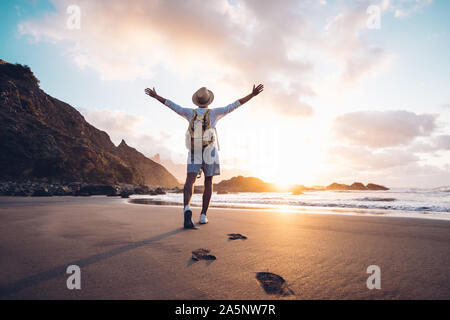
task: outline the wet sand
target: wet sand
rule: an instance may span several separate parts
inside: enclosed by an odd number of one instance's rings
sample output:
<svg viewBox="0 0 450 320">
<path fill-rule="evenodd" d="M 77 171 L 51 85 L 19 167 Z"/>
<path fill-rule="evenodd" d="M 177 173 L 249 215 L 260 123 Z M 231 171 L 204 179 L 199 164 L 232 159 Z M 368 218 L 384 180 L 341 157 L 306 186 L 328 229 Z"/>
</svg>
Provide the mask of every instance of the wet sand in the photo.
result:
<svg viewBox="0 0 450 320">
<path fill-rule="evenodd" d="M 0 299 L 450 299 L 450 221 L 374 216 L 348 216 L 276 211 L 212 208 L 209 212 L 209 224 L 200 226 L 195 230 L 182 230 L 182 211 L 179 207 L 132 204 L 123 199 L 100 197 L 79 198 L 63 197 L 41 198 L 22 198 L 0 197 Z M 271 273 L 269 280 L 274 281 L 280 277 L 290 294 L 276 294 L 277 290 L 267 291 L 256 276 Z M 81 290 L 68 290 L 66 268 L 70 265 L 78 265 L 81 269 Z M 381 290 L 369 290 L 365 283 L 370 275 L 365 272 L 369 265 L 378 265 L 381 269 Z M 192 260 L 193 251 L 200 248 L 208 250 L 215 256 L 215 260 Z M 230 240 L 229 234 L 243 234 L 247 239 Z M 199 209 L 194 208 L 194 220 L 198 221 Z"/>
</svg>

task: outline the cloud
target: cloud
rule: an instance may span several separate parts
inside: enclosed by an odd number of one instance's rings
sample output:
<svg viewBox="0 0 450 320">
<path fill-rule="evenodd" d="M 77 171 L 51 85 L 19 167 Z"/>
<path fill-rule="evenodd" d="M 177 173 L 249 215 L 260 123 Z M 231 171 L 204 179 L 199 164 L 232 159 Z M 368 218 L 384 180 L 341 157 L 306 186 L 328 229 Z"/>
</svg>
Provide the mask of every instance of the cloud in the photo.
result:
<svg viewBox="0 0 450 320">
<path fill-rule="evenodd" d="M 382 15 L 388 12 L 393 12 L 396 17 L 406 17 L 421 10 L 431 4 L 433 0 L 381 0 L 377 1 L 361 0 L 348 3 L 343 7 L 339 13 L 330 18 L 325 26 L 321 39 L 316 45 L 336 59 L 337 58 L 342 65 L 343 70 L 338 81 L 352 85 L 365 76 L 390 65 L 396 56 L 388 52 L 379 46 L 371 44 L 367 39 L 367 35 L 375 30 L 367 28 L 368 16 L 367 9 L 370 6 L 377 6 L 380 10 L 380 14 Z M 383 28 L 381 16 L 380 17 L 381 28 Z"/>
<path fill-rule="evenodd" d="M 380 48 L 371 46 L 362 40 L 362 34 L 367 31 L 365 26 L 367 1 L 349 4 L 328 23 L 325 34 L 321 28 L 315 30 L 313 19 L 327 8 L 326 1 L 294 0 L 279 2 L 269 0 L 219 1 L 131 0 L 125 2 L 121 0 L 97 1 L 80 0 L 76 3 L 81 9 L 81 30 L 70 30 L 65 27 L 68 16 L 65 9 L 73 2 L 67 0 L 53 1 L 56 11 L 40 18 L 22 22 L 19 27 L 20 34 L 30 36 L 37 41 L 63 42 L 75 64 L 82 68 L 95 69 L 103 80 L 130 80 L 155 77 L 164 68 L 176 74 L 210 75 L 208 82 L 214 77 L 218 81 L 225 81 L 233 88 L 240 91 L 241 86 L 260 81 L 265 83 L 267 91 L 260 99 L 262 105 L 292 116 L 309 117 L 315 112 L 308 99 L 314 96 L 311 78 L 314 74 L 314 57 L 298 54 L 309 50 L 297 50 L 298 46 L 323 52 L 344 66 L 341 79 L 353 83 L 385 63 L 390 55 Z M 280 100 L 284 108 L 276 108 Z"/>
<path fill-rule="evenodd" d="M 431 114 L 418 114 L 407 111 L 398 110 L 396 111 L 360 111 L 345 114 L 334 119 L 332 130 L 334 134 L 334 144 L 328 148 L 326 160 L 336 175 L 351 182 L 357 179 L 364 181 L 375 181 L 392 186 L 403 187 L 410 185 L 422 187 L 431 187 L 443 184 L 450 175 L 445 166 L 447 154 L 450 149 L 450 135 L 440 134 L 436 131 L 441 128 L 437 120 L 439 115 Z"/>
<path fill-rule="evenodd" d="M 329 20 L 325 27 L 320 45 L 326 49 L 333 57 L 338 58 L 343 66 L 343 71 L 340 80 L 350 84 L 354 83 L 363 76 L 386 65 L 393 59 L 393 55 L 387 53 L 380 47 L 369 44 L 364 38 L 365 34 L 372 31 L 368 29 L 367 24 L 368 18 L 367 9 L 372 3 L 368 1 L 353 2 L 353 5 L 347 7 Z M 382 12 L 384 6 L 382 5 Z"/>
<path fill-rule="evenodd" d="M 66 9 L 72 1 L 53 1 L 57 12 L 40 19 L 24 21 L 19 27 L 21 35 L 29 35 L 37 41 L 65 42 L 75 63 L 82 68 L 91 68 L 97 71 L 103 80 L 133 80 L 137 78 L 148 78 L 154 76 L 158 67 L 162 66 L 176 73 L 185 72 L 195 74 L 214 74 L 217 78 L 232 79 L 231 84 L 259 81 L 270 83 L 272 74 L 280 74 L 298 87 L 307 87 L 303 75 L 312 70 L 309 62 L 289 59 L 286 50 L 288 44 L 283 34 L 292 35 L 300 31 L 305 20 L 301 15 L 295 13 L 296 1 L 290 1 L 279 5 L 269 1 L 250 1 L 231 3 L 225 0 L 217 1 L 182 1 L 168 0 L 162 1 L 132 0 L 125 2 L 117 0 L 103 1 L 81 0 L 76 3 L 81 9 L 81 30 L 70 30 L 65 27 Z M 275 93 L 291 103 L 289 110 L 293 115 L 306 116 L 311 114 L 311 107 L 297 100 L 306 94 L 302 91 L 289 93 L 275 81 L 272 85 Z M 269 92 L 266 96 L 266 105 L 274 99 Z M 284 24 L 287 18 L 291 21 L 288 25 Z"/>
<path fill-rule="evenodd" d="M 123 137 L 126 136 L 134 135 L 136 126 L 142 122 L 141 118 L 135 115 L 124 112 L 124 111 L 102 109 L 87 110 L 89 109 L 80 109 L 80 111 L 88 122 L 94 126 L 100 129 L 106 131 L 110 135 L 111 139 L 117 143 L 117 141 L 120 142 Z"/>
<path fill-rule="evenodd" d="M 440 150 L 450 150 L 450 135 L 439 135 L 440 136 L 437 136 L 435 141 L 437 149 Z"/>
<path fill-rule="evenodd" d="M 432 0 L 401 0 L 397 1 L 393 1 L 392 7 L 390 9 L 394 12 L 394 16 L 398 18 L 402 18 L 407 17 L 417 12 L 418 12 L 428 6 L 434 1 Z"/>
<path fill-rule="evenodd" d="M 425 163 L 419 157 L 408 150 L 404 150 L 399 148 L 390 148 L 375 152 L 371 149 L 357 146 L 335 146 L 328 150 L 327 159 L 335 165 L 327 171 L 324 179 L 324 183 L 329 183 L 329 177 L 333 176 L 335 181 L 346 183 L 351 183 L 356 181 L 380 183 L 389 187 L 406 187 L 411 186 L 423 188 L 447 185 L 450 178 L 450 164 L 439 166 Z"/>
<path fill-rule="evenodd" d="M 402 187 L 413 186 L 420 188 L 432 188 L 442 186 L 448 186 L 448 181 L 450 181 L 450 172 L 449 167 L 439 167 L 415 162 L 405 165 L 386 169 L 382 172 L 383 176 L 383 183 L 384 183 L 390 186 Z"/>
<path fill-rule="evenodd" d="M 422 10 L 432 4 L 433 0 L 382 0 L 379 5 L 383 12 L 387 11 L 393 13 L 394 17 L 399 18 L 403 18 L 408 17 Z"/>
<path fill-rule="evenodd" d="M 436 127 L 436 121 L 437 115 L 431 114 L 418 114 L 407 111 L 360 111 L 345 114 L 336 118 L 333 125 L 333 131 L 337 140 L 341 140 L 352 145 L 369 146 L 367 147 L 377 148 L 404 145 L 408 144 L 418 137 L 425 137 L 430 135 Z"/>
<path fill-rule="evenodd" d="M 122 138 L 127 144 L 134 147 L 148 157 L 151 157 L 157 153 L 158 153 L 164 158 L 171 158 L 182 161 L 184 160 L 185 155 L 175 153 L 168 149 L 165 143 L 171 139 L 171 136 L 166 132 L 154 133 L 153 135 L 138 133 L 138 126 L 143 123 L 142 118 L 136 115 L 128 113 L 122 110 L 95 109 L 93 110 L 81 109 L 79 110 L 88 122 L 99 129 L 107 132 L 113 142 L 117 145 L 121 142 Z"/>
<path fill-rule="evenodd" d="M 390 149 L 378 151 L 374 151 L 366 147 L 354 146 L 332 146 L 328 152 L 328 158 L 336 164 L 357 170 L 363 170 L 370 171 L 402 166 L 419 161 L 419 158 L 414 154 L 401 149 Z"/>
<path fill-rule="evenodd" d="M 434 152 L 441 151 L 446 151 L 450 150 L 450 135 L 438 135 L 431 137 L 425 141 L 416 141 L 410 146 L 408 150 L 415 153 L 426 153 L 430 154 Z"/>
</svg>

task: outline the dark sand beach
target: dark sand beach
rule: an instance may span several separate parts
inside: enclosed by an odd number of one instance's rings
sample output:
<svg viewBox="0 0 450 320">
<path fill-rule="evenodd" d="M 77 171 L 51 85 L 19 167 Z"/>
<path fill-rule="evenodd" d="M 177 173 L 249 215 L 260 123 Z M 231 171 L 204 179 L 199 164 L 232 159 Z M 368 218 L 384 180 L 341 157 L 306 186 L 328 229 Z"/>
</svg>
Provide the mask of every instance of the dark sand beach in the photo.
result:
<svg viewBox="0 0 450 320">
<path fill-rule="evenodd" d="M 0 202 L 0 299 L 450 299 L 450 221 L 370 216 L 352 216 L 215 208 L 209 210 L 209 224 L 200 226 L 195 230 L 182 230 L 182 211 L 178 207 L 131 204 L 123 199 L 100 197 L 78 198 L 72 197 L 33 198 L 1 197 Z M 268 271 L 285 279 L 286 295 L 266 293 L 256 275 L 266 276 Z M 367 275 L 366 270 L 369 265 L 378 265 L 381 269 L 381 290 L 369 290 L 366 286 Z M 66 268 L 73 263 L 81 268 L 81 290 L 68 290 Z M 196 249 L 207 249 L 216 259 L 191 259 Z M 248 238 L 231 240 L 229 235 L 234 233 Z M 198 220 L 199 209 L 195 208 L 193 217 Z"/>
</svg>

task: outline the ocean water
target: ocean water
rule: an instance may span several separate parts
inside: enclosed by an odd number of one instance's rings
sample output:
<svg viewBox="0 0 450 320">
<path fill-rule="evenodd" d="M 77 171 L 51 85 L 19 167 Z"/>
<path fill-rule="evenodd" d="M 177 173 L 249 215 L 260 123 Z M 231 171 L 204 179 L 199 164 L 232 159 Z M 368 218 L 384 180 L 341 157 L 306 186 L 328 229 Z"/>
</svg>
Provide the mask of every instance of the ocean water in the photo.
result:
<svg viewBox="0 0 450 320">
<path fill-rule="evenodd" d="M 214 194 L 211 201 L 211 206 L 237 208 L 262 208 L 286 211 L 295 210 L 302 210 L 314 213 L 330 213 L 360 215 L 383 215 L 399 217 L 412 217 L 440 219 L 450 219 L 450 186 L 431 189 L 421 189 L 417 188 L 405 189 L 393 189 L 386 191 L 307 191 L 300 195 L 293 195 L 289 193 L 246 193 Z M 182 204 L 183 194 L 170 193 L 165 195 L 151 196 L 133 196 L 133 198 L 142 198 L 166 204 Z M 201 194 L 194 194 L 191 204 L 201 206 Z"/>
</svg>

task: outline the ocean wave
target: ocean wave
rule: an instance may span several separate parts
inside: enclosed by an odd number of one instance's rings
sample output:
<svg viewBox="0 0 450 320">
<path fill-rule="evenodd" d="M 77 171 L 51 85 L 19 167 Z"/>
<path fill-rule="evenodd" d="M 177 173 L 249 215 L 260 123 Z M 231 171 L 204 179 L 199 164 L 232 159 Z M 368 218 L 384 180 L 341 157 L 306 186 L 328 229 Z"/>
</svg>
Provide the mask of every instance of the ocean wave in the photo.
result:
<svg viewBox="0 0 450 320">
<path fill-rule="evenodd" d="M 363 198 L 355 199 L 355 201 L 371 201 L 388 202 L 392 202 L 398 200 L 394 198 L 384 198 L 370 197 L 367 197 Z"/>
<path fill-rule="evenodd" d="M 314 203 L 303 202 L 296 204 L 297 206 L 312 207 L 340 208 L 359 209 L 367 209 L 390 210 L 408 211 L 421 212 L 439 212 L 446 213 L 450 212 L 450 208 L 438 206 L 422 206 L 418 207 L 405 205 L 367 205 L 363 204 L 343 203 Z"/>
<path fill-rule="evenodd" d="M 441 186 L 443 187 L 434 188 L 433 191 L 438 192 L 443 192 L 450 193 L 450 186 Z"/>
<path fill-rule="evenodd" d="M 213 200 L 210 206 L 243 207 L 255 206 L 258 207 L 275 207 L 279 206 L 302 207 L 327 208 L 354 209 L 386 210 L 407 211 L 425 213 L 435 212 L 438 213 L 450 213 L 450 208 L 441 206 L 422 206 L 396 205 L 381 205 L 382 201 L 373 201 L 372 204 L 366 204 L 344 203 L 329 202 L 323 203 L 283 201 L 227 201 Z M 133 203 L 150 204 L 175 205 L 182 204 L 182 201 L 165 200 L 135 199 Z M 197 201 L 193 201 L 194 205 Z M 380 204 L 374 204 L 378 202 L 380 202 Z"/>
<path fill-rule="evenodd" d="M 433 213 L 450 213 L 450 193 L 442 193 L 443 187 L 438 191 L 430 192 L 430 190 L 419 192 L 418 190 L 413 193 L 406 191 L 401 192 L 396 190 L 394 195 L 392 191 L 384 192 L 374 192 L 370 194 L 363 192 L 355 194 L 332 192 L 306 192 L 302 195 L 298 196 L 291 195 L 290 193 L 266 193 L 262 194 L 254 193 L 240 193 L 219 195 L 215 194 L 212 199 L 211 206 L 244 207 L 255 207 L 266 208 L 289 207 L 296 208 L 300 207 L 323 208 L 352 209 L 368 210 L 405 211 L 414 212 L 418 214 Z M 165 195 L 155 196 L 147 196 L 151 199 L 159 201 L 176 203 L 178 205 L 183 202 L 183 195 L 169 193 Z M 192 200 L 193 203 L 202 204 L 202 199 L 201 194 L 195 194 Z"/>
</svg>

